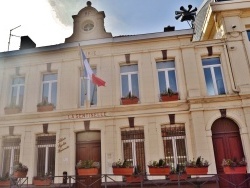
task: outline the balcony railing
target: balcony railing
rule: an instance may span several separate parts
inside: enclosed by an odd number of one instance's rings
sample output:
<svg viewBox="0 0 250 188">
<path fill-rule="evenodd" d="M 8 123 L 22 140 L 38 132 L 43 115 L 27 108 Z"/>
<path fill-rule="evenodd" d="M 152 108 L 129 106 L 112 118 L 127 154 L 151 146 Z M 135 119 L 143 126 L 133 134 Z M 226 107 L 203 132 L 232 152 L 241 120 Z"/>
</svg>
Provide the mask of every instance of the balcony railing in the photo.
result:
<svg viewBox="0 0 250 188">
<path fill-rule="evenodd" d="M 178 188 L 182 187 L 189 188 L 225 188 L 223 187 L 232 188 L 230 187 L 237 188 L 246 188 L 250 187 L 250 174 L 237 174 L 227 175 L 223 174 L 221 175 L 215 174 L 211 174 L 195 176 L 190 176 L 186 179 L 181 179 L 181 175 L 178 175 L 178 178 L 173 181 L 169 179 L 169 176 L 155 176 L 145 175 L 133 176 L 138 178 L 136 182 L 131 182 L 131 179 L 128 183 L 126 180 L 127 177 L 117 175 L 109 174 L 101 174 L 93 176 L 55 176 L 49 178 L 52 179 L 52 184 L 45 187 L 67 187 L 72 188 L 70 187 L 85 188 L 96 188 L 98 187 L 107 188 L 116 187 L 114 188 L 123 187 L 138 187 L 142 188 L 147 187 L 147 188 L 152 187 L 164 188 L 168 187 L 173 188 Z M 18 187 L 33 187 L 32 180 L 28 179 L 29 178 L 24 178 L 23 184 Z M 240 181 L 237 178 L 237 176 L 241 177 Z M 241 178 L 244 176 L 244 179 Z M 22 182 L 21 180 L 18 181 Z"/>
</svg>

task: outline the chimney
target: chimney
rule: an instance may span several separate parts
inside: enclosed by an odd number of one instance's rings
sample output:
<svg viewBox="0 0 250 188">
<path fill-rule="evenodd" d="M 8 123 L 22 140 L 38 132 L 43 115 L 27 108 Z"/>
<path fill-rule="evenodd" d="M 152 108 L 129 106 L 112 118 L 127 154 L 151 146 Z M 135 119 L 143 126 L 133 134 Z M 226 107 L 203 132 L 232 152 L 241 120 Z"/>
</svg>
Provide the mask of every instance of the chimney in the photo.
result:
<svg viewBox="0 0 250 188">
<path fill-rule="evenodd" d="M 168 27 L 164 27 L 164 32 L 174 31 L 175 30 L 175 26 L 166 26 Z"/>
<path fill-rule="evenodd" d="M 36 46 L 36 44 L 28 37 L 30 36 L 21 36 L 21 38 L 20 49 L 19 47 L 20 50 L 25 49 L 35 48 Z"/>
</svg>

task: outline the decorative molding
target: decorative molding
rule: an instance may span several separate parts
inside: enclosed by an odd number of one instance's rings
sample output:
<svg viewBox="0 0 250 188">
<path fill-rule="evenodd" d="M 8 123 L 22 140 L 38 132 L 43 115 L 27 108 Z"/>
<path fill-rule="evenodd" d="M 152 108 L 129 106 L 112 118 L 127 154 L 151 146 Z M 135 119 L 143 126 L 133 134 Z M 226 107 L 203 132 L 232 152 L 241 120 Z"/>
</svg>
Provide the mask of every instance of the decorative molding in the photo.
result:
<svg viewBox="0 0 250 188">
<path fill-rule="evenodd" d="M 44 134 L 48 134 L 48 123 L 44 124 L 43 125 L 43 132 Z"/>
<path fill-rule="evenodd" d="M 90 120 L 86 120 L 85 122 L 84 120 L 84 127 L 86 131 L 90 130 Z"/>
<path fill-rule="evenodd" d="M 169 114 L 170 125 L 175 124 L 175 114 Z"/>
<path fill-rule="evenodd" d="M 13 136 L 14 134 L 14 126 L 9 126 L 9 136 Z"/>
<path fill-rule="evenodd" d="M 128 117 L 129 122 L 129 126 L 130 128 L 134 128 L 134 117 Z"/>
<path fill-rule="evenodd" d="M 162 57 L 163 61 L 165 59 L 167 59 L 167 50 L 162 50 Z"/>
<path fill-rule="evenodd" d="M 15 71 L 17 76 L 21 75 L 20 74 L 20 67 L 16 67 Z"/>
<path fill-rule="evenodd" d="M 212 56 L 213 54 L 213 50 L 212 46 L 208 46 L 207 48 L 208 54 L 208 56 Z"/>
<path fill-rule="evenodd" d="M 125 59 L 127 64 L 130 64 L 130 54 L 125 54 Z"/>
<path fill-rule="evenodd" d="M 51 72 L 51 63 L 47 63 L 47 72 Z"/>
<path fill-rule="evenodd" d="M 226 112 L 228 111 L 225 109 L 220 109 L 221 117 L 225 118 L 226 116 L 227 118 Z"/>
</svg>

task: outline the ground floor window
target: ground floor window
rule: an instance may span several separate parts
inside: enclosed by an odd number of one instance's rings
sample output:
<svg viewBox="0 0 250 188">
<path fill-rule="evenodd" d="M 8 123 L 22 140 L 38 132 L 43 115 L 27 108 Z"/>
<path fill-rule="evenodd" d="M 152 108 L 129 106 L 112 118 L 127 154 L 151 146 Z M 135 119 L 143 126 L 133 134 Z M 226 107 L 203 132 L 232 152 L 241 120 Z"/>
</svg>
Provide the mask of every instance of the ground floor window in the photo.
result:
<svg viewBox="0 0 250 188">
<path fill-rule="evenodd" d="M 140 172 L 146 172 L 145 165 L 145 157 L 144 138 L 144 132 L 143 128 L 125 128 L 127 129 L 122 129 L 121 134 L 122 143 L 123 153 L 124 160 L 130 161 Z"/>
<path fill-rule="evenodd" d="M 56 137 L 55 135 L 51 135 L 45 134 L 47 135 L 41 135 L 37 136 L 36 142 L 37 144 L 37 157 L 38 155 L 37 162 L 37 176 L 44 176 L 45 174 L 49 174 L 54 175 L 55 173 L 55 149 Z"/>
<path fill-rule="evenodd" d="M 161 130 L 162 136 L 163 141 L 164 151 L 165 158 L 167 163 L 171 164 L 171 166 L 176 168 L 177 164 L 182 165 L 187 161 L 186 142 L 185 126 L 181 124 L 177 124 L 173 125 L 166 125 L 162 126 Z"/>
<path fill-rule="evenodd" d="M 1 155 L 3 155 L 1 175 L 4 176 L 5 176 L 8 174 L 12 174 L 13 170 L 12 168 L 15 164 L 19 162 L 20 150 L 20 145 L 21 139 L 20 137 L 11 136 L 3 138 L 3 150 L 2 148 L 3 154 Z"/>
</svg>

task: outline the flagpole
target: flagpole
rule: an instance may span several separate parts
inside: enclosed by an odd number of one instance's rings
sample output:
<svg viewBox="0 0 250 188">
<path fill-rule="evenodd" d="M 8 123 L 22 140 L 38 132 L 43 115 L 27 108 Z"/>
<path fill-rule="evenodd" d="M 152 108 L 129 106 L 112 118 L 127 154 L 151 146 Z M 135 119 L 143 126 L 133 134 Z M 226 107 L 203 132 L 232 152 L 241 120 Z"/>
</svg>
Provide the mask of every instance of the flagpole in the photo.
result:
<svg viewBox="0 0 250 188">
<path fill-rule="evenodd" d="M 84 103 L 85 107 L 89 107 L 90 102 L 89 97 L 90 99 L 89 89 L 88 84 L 89 86 L 90 78 L 85 76 L 84 73 L 85 68 L 83 64 L 84 58 L 83 60 L 82 54 L 82 50 L 79 43 L 78 42 L 78 47 L 80 55 L 81 62 L 83 75 L 83 80 L 84 100 L 85 100 Z"/>
<path fill-rule="evenodd" d="M 93 91 L 91 97 L 91 99 L 90 102 L 91 100 L 90 105 L 94 102 L 93 101 L 96 88 L 96 85 L 93 86 Z"/>
</svg>

